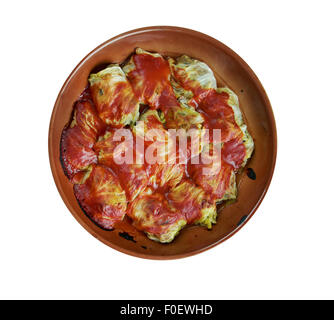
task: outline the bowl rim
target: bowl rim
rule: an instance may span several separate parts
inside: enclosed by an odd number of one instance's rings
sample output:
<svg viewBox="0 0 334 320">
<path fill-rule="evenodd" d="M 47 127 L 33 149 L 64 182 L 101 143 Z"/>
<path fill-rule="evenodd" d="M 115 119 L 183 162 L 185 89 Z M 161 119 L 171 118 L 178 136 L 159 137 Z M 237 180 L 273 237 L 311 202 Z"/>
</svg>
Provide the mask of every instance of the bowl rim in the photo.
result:
<svg viewBox="0 0 334 320">
<path fill-rule="evenodd" d="M 260 81 L 254 72 L 244 60 L 236 53 L 226 45 L 212 37 L 198 31 L 186 28 L 174 26 L 161 26 L 149 26 L 135 29 L 125 32 L 113 37 L 99 45 L 85 56 L 76 66 L 65 81 L 56 99 L 51 116 L 48 133 L 48 146 L 49 160 L 52 174 L 58 191 L 63 201 L 75 219 L 92 235 L 106 245 L 120 252 L 139 258 L 154 260 L 168 260 L 184 258 L 198 254 L 214 247 L 230 238 L 242 228 L 243 228 L 259 207 L 265 196 L 271 183 L 276 163 L 277 153 L 277 129 L 273 111 L 268 97 L 265 90 Z M 67 198 L 65 193 L 60 186 L 60 178 L 56 169 L 56 161 L 60 161 L 53 152 L 53 128 L 55 121 L 56 110 L 58 110 L 59 102 L 65 89 L 81 66 L 85 64 L 88 59 L 106 46 L 111 44 L 116 41 L 136 34 L 140 34 L 155 31 L 175 31 L 199 37 L 211 43 L 215 46 L 222 49 L 224 53 L 228 55 L 239 63 L 248 75 L 254 84 L 264 102 L 265 107 L 267 111 L 270 124 L 272 128 L 272 134 L 273 150 L 272 159 L 269 177 L 266 182 L 263 190 L 261 196 L 244 221 L 228 234 L 215 242 L 202 248 L 185 253 L 180 253 L 172 255 L 154 255 L 136 252 L 124 248 L 118 245 L 105 240 L 102 236 L 93 230 L 90 225 L 81 220 Z"/>
</svg>

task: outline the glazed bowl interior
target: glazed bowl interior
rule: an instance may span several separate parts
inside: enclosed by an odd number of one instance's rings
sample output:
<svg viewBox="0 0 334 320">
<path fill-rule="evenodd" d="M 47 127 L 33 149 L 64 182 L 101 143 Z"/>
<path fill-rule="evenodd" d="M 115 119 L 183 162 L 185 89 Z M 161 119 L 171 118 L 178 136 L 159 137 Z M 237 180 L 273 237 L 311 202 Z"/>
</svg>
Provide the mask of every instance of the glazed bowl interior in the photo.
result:
<svg viewBox="0 0 334 320">
<path fill-rule="evenodd" d="M 275 123 L 270 103 L 262 86 L 253 72 L 243 60 L 230 49 L 218 41 L 204 34 L 188 29 L 173 27 L 149 27 L 131 31 L 111 39 L 95 49 L 83 59 L 73 71 L 63 86 L 56 101 L 51 119 L 49 133 L 49 154 L 51 167 L 56 185 L 65 203 L 72 214 L 82 226 L 94 236 L 111 247 L 125 253 L 139 257 L 155 259 L 168 259 L 185 257 L 205 250 L 223 241 L 232 235 L 244 225 L 253 214 L 263 198 L 269 186 L 275 165 L 276 153 L 276 132 Z M 74 103 L 87 84 L 88 75 L 99 66 L 111 63 L 121 63 L 133 52 L 136 47 L 174 57 L 184 54 L 203 61 L 209 65 L 214 72 L 219 85 L 227 85 L 238 95 L 241 109 L 246 123 L 255 143 L 255 150 L 252 157 L 237 179 L 238 189 L 237 201 L 224 207 L 218 205 L 218 215 L 217 224 L 210 230 L 197 226 L 186 227 L 171 244 L 161 244 L 150 240 L 127 223 L 123 223 L 112 231 L 103 230 L 92 222 L 83 212 L 80 208 L 73 193 L 73 187 L 64 174 L 60 160 L 60 139 L 62 130 L 69 120 Z M 247 173 L 247 168 L 252 168 L 256 175 L 256 180 L 250 179 Z"/>
</svg>

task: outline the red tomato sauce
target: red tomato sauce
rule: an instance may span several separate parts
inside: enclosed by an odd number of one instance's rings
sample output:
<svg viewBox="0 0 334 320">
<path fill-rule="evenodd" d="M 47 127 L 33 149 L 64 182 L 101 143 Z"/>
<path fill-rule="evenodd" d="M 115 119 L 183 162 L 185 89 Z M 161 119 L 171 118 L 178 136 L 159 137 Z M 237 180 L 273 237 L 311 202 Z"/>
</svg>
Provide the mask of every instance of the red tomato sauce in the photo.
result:
<svg viewBox="0 0 334 320">
<path fill-rule="evenodd" d="M 223 159 L 237 169 L 241 166 L 246 153 L 246 150 L 242 140 L 243 134 L 235 120 L 234 113 L 232 107 L 228 104 L 229 94 L 225 92 L 218 93 L 215 89 L 207 89 L 198 96 L 192 99 L 189 104 L 195 107 L 197 111 L 201 113 L 205 120 L 203 126 L 206 128 L 210 129 L 210 136 L 209 141 L 213 143 L 212 129 L 221 129 L 221 140 L 224 144 L 222 149 L 223 151 Z"/>
<path fill-rule="evenodd" d="M 169 80 L 171 74 L 168 62 L 161 57 L 157 57 L 147 54 L 134 54 L 133 59 L 136 68 L 128 75 L 129 80 L 133 87 L 136 95 L 143 103 L 151 105 L 149 107 L 156 109 L 161 108 L 163 111 L 173 106 L 178 105 L 178 103 Z"/>
</svg>

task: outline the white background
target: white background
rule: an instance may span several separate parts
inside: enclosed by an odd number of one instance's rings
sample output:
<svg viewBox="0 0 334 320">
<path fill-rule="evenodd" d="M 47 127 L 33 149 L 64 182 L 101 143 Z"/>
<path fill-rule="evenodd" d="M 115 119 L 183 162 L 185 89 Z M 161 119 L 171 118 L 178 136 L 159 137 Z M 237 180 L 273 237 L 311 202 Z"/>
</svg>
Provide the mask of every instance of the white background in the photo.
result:
<svg viewBox="0 0 334 320">
<path fill-rule="evenodd" d="M 332 1 L 171 1 L 103 1 L 2 1 L 0 7 L 0 69 L 1 107 L 0 134 L 1 140 L 0 207 L 0 298 L 47 298 L 158 299 L 313 298 L 334 298 L 334 270 L 333 149 L 333 98 L 334 52 L 333 37 L 334 25 Z M 222 41 L 243 57 L 259 77 L 270 98 L 277 122 L 278 136 L 278 152 L 277 165 L 271 186 L 262 204 L 250 222 L 238 233 L 226 242 L 208 251 L 193 257 L 171 261 L 153 261 L 136 258 L 120 253 L 99 242 L 79 225 L 65 206 L 56 189 L 49 166 L 47 142 L 49 122 L 54 102 L 62 85 L 71 71 L 84 56 L 102 42 L 120 33 L 136 28 L 151 25 L 173 25 L 195 29 Z"/>
</svg>

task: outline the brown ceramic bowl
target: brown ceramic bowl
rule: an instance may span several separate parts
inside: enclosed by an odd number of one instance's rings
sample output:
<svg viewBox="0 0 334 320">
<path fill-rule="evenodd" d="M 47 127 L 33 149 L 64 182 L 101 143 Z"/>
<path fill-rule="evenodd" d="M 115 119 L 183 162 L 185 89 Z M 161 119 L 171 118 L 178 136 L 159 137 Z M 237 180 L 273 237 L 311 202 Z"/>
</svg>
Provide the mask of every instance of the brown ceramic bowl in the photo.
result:
<svg viewBox="0 0 334 320">
<path fill-rule="evenodd" d="M 157 26 L 133 30 L 117 36 L 104 43 L 92 51 L 77 65 L 64 84 L 56 101 L 51 118 L 49 132 L 49 154 L 51 167 L 56 185 L 65 203 L 72 214 L 83 227 L 99 240 L 113 248 L 125 253 L 142 258 L 159 259 L 170 259 L 186 257 L 206 250 L 222 242 L 234 234 L 248 221 L 260 204 L 269 186 L 272 177 L 275 164 L 277 147 L 275 121 L 269 100 L 260 82 L 252 70 L 239 56 L 226 46 L 218 41 L 204 34 L 188 29 L 164 26 Z M 238 94 L 242 111 L 250 133 L 254 139 L 255 145 L 255 152 L 244 170 L 238 177 L 238 197 L 236 202 L 220 210 L 218 217 L 217 224 L 210 230 L 197 226 L 187 226 L 171 244 L 161 244 L 150 240 L 143 234 L 137 231 L 128 224 L 124 223 L 112 231 L 105 231 L 93 223 L 81 210 L 74 195 L 72 185 L 64 175 L 60 160 L 60 138 L 63 127 L 69 121 L 74 103 L 87 84 L 87 79 L 91 71 L 100 65 L 108 63 L 121 63 L 136 47 L 140 47 L 146 50 L 156 52 L 170 56 L 185 54 L 203 61 L 209 65 L 214 71 L 219 85 L 226 83 L 232 90 Z M 249 178 L 249 168 L 253 169 L 256 174 L 256 180 Z"/>
</svg>

